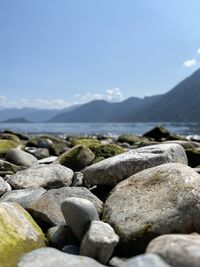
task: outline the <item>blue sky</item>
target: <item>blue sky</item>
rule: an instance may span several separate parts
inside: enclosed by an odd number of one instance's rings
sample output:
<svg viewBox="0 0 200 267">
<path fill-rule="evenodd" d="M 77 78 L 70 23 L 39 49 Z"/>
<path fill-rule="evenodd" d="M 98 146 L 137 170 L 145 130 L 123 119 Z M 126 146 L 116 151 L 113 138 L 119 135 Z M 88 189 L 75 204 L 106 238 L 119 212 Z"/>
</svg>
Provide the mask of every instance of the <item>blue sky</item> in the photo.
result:
<svg viewBox="0 0 200 267">
<path fill-rule="evenodd" d="M 85 0 L 0 0 L 0 107 L 15 107 L 29 106 L 51 108 L 61 108 L 72 104 L 85 102 L 95 99 L 103 99 L 114 101 L 125 99 L 131 96 L 143 96 L 163 93 L 169 90 L 180 81 L 196 70 L 200 65 L 200 20 L 199 16 L 200 0 Z"/>
</svg>

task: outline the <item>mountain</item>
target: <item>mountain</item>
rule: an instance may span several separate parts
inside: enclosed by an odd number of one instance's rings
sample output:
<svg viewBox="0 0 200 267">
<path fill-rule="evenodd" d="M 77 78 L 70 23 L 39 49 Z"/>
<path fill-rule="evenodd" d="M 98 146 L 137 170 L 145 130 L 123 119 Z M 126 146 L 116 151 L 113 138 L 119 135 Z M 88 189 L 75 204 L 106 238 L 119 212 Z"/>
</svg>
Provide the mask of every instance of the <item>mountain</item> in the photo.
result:
<svg viewBox="0 0 200 267">
<path fill-rule="evenodd" d="M 165 122 L 169 121 L 180 122 L 184 121 L 191 122 L 199 121 L 200 117 L 200 69 L 181 82 L 168 92 L 164 94 L 141 98 L 132 97 L 122 102 L 114 103 L 109 103 L 103 100 L 95 101 L 85 104 L 72 111 L 61 113 L 55 116 L 48 121 L 53 122 L 151 122 Z"/>
<path fill-rule="evenodd" d="M 31 122 L 43 122 L 47 121 L 51 118 L 59 114 L 64 112 L 71 111 L 79 107 L 79 105 L 75 105 L 61 110 L 54 109 L 50 110 L 46 109 L 26 108 L 16 108 L 4 109 L 0 110 L 0 121 L 6 121 L 12 119 L 19 118 L 23 118 Z"/>
<path fill-rule="evenodd" d="M 134 114 L 129 114 L 128 120 L 135 121 L 152 121 L 157 122 L 155 121 L 184 122 L 195 122 L 200 120 L 200 68 L 190 76 L 181 82 L 168 92 L 159 97 L 159 99 L 147 105 L 142 105 L 139 109 L 135 110 Z"/>
<path fill-rule="evenodd" d="M 49 120 L 49 122 L 109 122 L 113 121 L 114 122 L 119 120 L 119 117 L 121 112 L 125 112 L 129 113 L 130 109 L 134 106 L 134 108 L 136 108 L 141 105 L 141 104 L 143 100 L 139 98 L 133 97 L 131 98 L 126 100 L 122 102 L 112 103 L 107 102 L 104 100 L 97 100 L 84 104 L 78 108 L 72 111 L 68 112 L 62 113 L 56 116 Z"/>
</svg>

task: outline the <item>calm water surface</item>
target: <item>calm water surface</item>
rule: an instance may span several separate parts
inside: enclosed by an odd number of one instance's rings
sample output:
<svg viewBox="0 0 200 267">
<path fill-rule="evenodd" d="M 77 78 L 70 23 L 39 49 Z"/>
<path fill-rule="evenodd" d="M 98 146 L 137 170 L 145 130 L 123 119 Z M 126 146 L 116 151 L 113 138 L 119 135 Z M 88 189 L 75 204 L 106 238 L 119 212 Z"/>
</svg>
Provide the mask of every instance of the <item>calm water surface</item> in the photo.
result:
<svg viewBox="0 0 200 267">
<path fill-rule="evenodd" d="M 9 129 L 16 131 L 22 132 L 26 134 L 41 134 L 46 133 L 67 135 L 71 134 L 80 135 L 78 134 L 85 135 L 102 134 L 114 136 L 117 136 L 124 133 L 129 133 L 141 135 L 159 123 L 1 123 L 0 126 L 0 130 Z M 200 134 L 200 123 L 160 123 L 160 124 L 168 129 L 173 132 L 185 135 L 196 134 Z"/>
</svg>

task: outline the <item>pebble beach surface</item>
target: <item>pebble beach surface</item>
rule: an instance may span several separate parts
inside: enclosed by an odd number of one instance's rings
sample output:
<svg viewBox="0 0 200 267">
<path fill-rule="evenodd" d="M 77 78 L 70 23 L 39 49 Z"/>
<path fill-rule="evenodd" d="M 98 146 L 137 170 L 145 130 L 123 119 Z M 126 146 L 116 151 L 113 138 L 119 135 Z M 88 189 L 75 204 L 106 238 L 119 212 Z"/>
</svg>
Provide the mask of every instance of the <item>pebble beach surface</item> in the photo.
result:
<svg viewBox="0 0 200 267">
<path fill-rule="evenodd" d="M 62 138 L 58 136 L 48 135 L 30 136 L 7 130 L 0 133 L 0 267 L 83 267 L 104 266 L 127 267 L 200 267 L 200 138 L 196 135 L 189 138 L 172 133 L 160 126 L 156 126 L 141 136 L 130 134 L 123 134 L 116 138 L 102 135 L 90 136 L 69 136 Z"/>
</svg>

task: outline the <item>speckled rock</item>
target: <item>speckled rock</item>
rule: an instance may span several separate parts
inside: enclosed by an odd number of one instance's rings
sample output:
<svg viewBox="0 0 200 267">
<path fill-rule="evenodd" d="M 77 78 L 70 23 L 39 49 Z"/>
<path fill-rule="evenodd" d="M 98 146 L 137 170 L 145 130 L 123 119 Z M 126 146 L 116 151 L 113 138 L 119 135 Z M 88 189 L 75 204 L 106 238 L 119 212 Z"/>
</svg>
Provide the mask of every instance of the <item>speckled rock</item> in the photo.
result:
<svg viewBox="0 0 200 267">
<path fill-rule="evenodd" d="M 38 162 L 37 158 L 29 153 L 26 152 L 22 150 L 19 147 L 17 148 L 12 149 L 7 152 L 5 157 L 6 161 L 10 162 L 16 165 L 30 167 L 38 164 Z"/>
<path fill-rule="evenodd" d="M 147 253 L 149 254 L 140 255 L 136 257 L 134 257 L 130 259 L 125 263 L 121 266 L 126 267 L 172 267 L 172 266 L 167 264 L 162 258 L 155 254 Z"/>
<path fill-rule="evenodd" d="M 59 250 L 52 248 L 44 248 L 42 249 L 38 249 L 26 254 L 26 255 L 22 257 L 20 261 L 17 265 L 16 267 L 56 267 L 86 267 L 100 267 L 105 266 L 92 259 L 88 257 L 73 255 L 59 251 Z"/>
<path fill-rule="evenodd" d="M 11 176 L 7 179 L 8 183 L 10 183 L 12 187 L 16 189 L 35 188 L 42 187 L 46 189 L 56 188 L 60 188 L 64 186 L 70 186 L 72 182 L 73 175 L 73 171 L 70 169 L 63 166 L 59 164 L 53 164 L 55 163 L 48 165 L 41 165 L 32 167 L 22 171 L 20 171 L 15 174 Z"/>
<path fill-rule="evenodd" d="M 21 256 L 27 252 L 31 251 L 34 249 L 45 246 L 45 237 L 41 230 L 31 217 L 20 205 L 16 203 L 11 203 L 5 202 L 0 204 L 0 232 L 1 236 L 0 247 L 0 266 L 5 267 L 16 267 L 16 265 Z"/>
<path fill-rule="evenodd" d="M 77 239 L 82 240 L 83 237 L 87 231 L 89 227 L 91 222 L 95 220 L 99 220 L 99 217 L 96 209 L 93 203 L 87 199 L 74 197 L 68 197 L 62 202 L 61 206 L 61 210 L 64 216 L 66 223 L 71 229 L 74 234 L 77 238 Z"/>
<path fill-rule="evenodd" d="M 100 214 L 102 213 L 103 207 L 103 203 L 94 195 L 87 189 L 83 187 L 64 187 L 62 188 L 49 190 L 45 193 L 37 200 L 33 203 L 28 206 L 28 210 L 36 221 L 39 223 L 44 224 L 44 223 L 50 226 L 60 225 L 64 225 L 65 224 L 65 220 L 61 211 L 60 208 L 61 203 L 67 198 L 70 197 L 78 197 L 91 201 L 94 205 L 99 213 Z"/>
<path fill-rule="evenodd" d="M 200 226 L 200 175 L 195 172 L 192 168 L 182 164 L 169 163 L 165 164 L 145 170 L 134 175 L 117 185 L 111 193 L 105 204 L 103 216 L 103 220 L 112 225 L 115 231 L 120 237 L 120 252 L 125 255 L 132 255 L 143 252 L 149 241 L 159 235 L 170 233 L 188 233 L 198 231 Z"/>
<path fill-rule="evenodd" d="M 199 251 L 200 243 L 200 236 L 198 235 L 184 235 L 178 234 L 174 235 L 170 234 L 172 235 L 164 235 L 157 238 L 151 241 L 147 248 L 147 252 L 150 253 L 155 253 L 157 254 L 161 257 L 167 262 L 173 266 L 178 267 L 200 267 L 200 249 Z"/>
<path fill-rule="evenodd" d="M 36 189 L 29 189 L 13 190 L 6 193 L 0 198 L 0 201 L 9 202 L 15 202 L 19 203 L 22 207 L 26 209 L 30 204 L 38 200 L 46 191 L 44 188 L 38 188 Z"/>
<path fill-rule="evenodd" d="M 103 264 L 106 264 L 111 257 L 114 250 L 114 249 L 119 241 L 119 237 L 115 233 L 111 226 L 109 224 L 99 221 L 92 221 L 90 225 L 89 229 L 83 238 L 81 244 L 80 250 L 80 254 L 84 256 L 88 256 L 97 260 Z"/>
<path fill-rule="evenodd" d="M 92 165 L 87 167 L 82 171 L 84 175 L 84 182 L 87 184 L 95 185 L 99 184 L 104 185 L 109 185 L 113 186 L 117 184 L 121 181 L 127 178 L 136 173 L 145 169 L 166 163 L 175 162 L 187 164 L 187 158 L 184 149 L 180 145 L 176 144 L 159 144 L 161 145 L 156 145 L 135 149 L 101 161 Z"/>
</svg>

